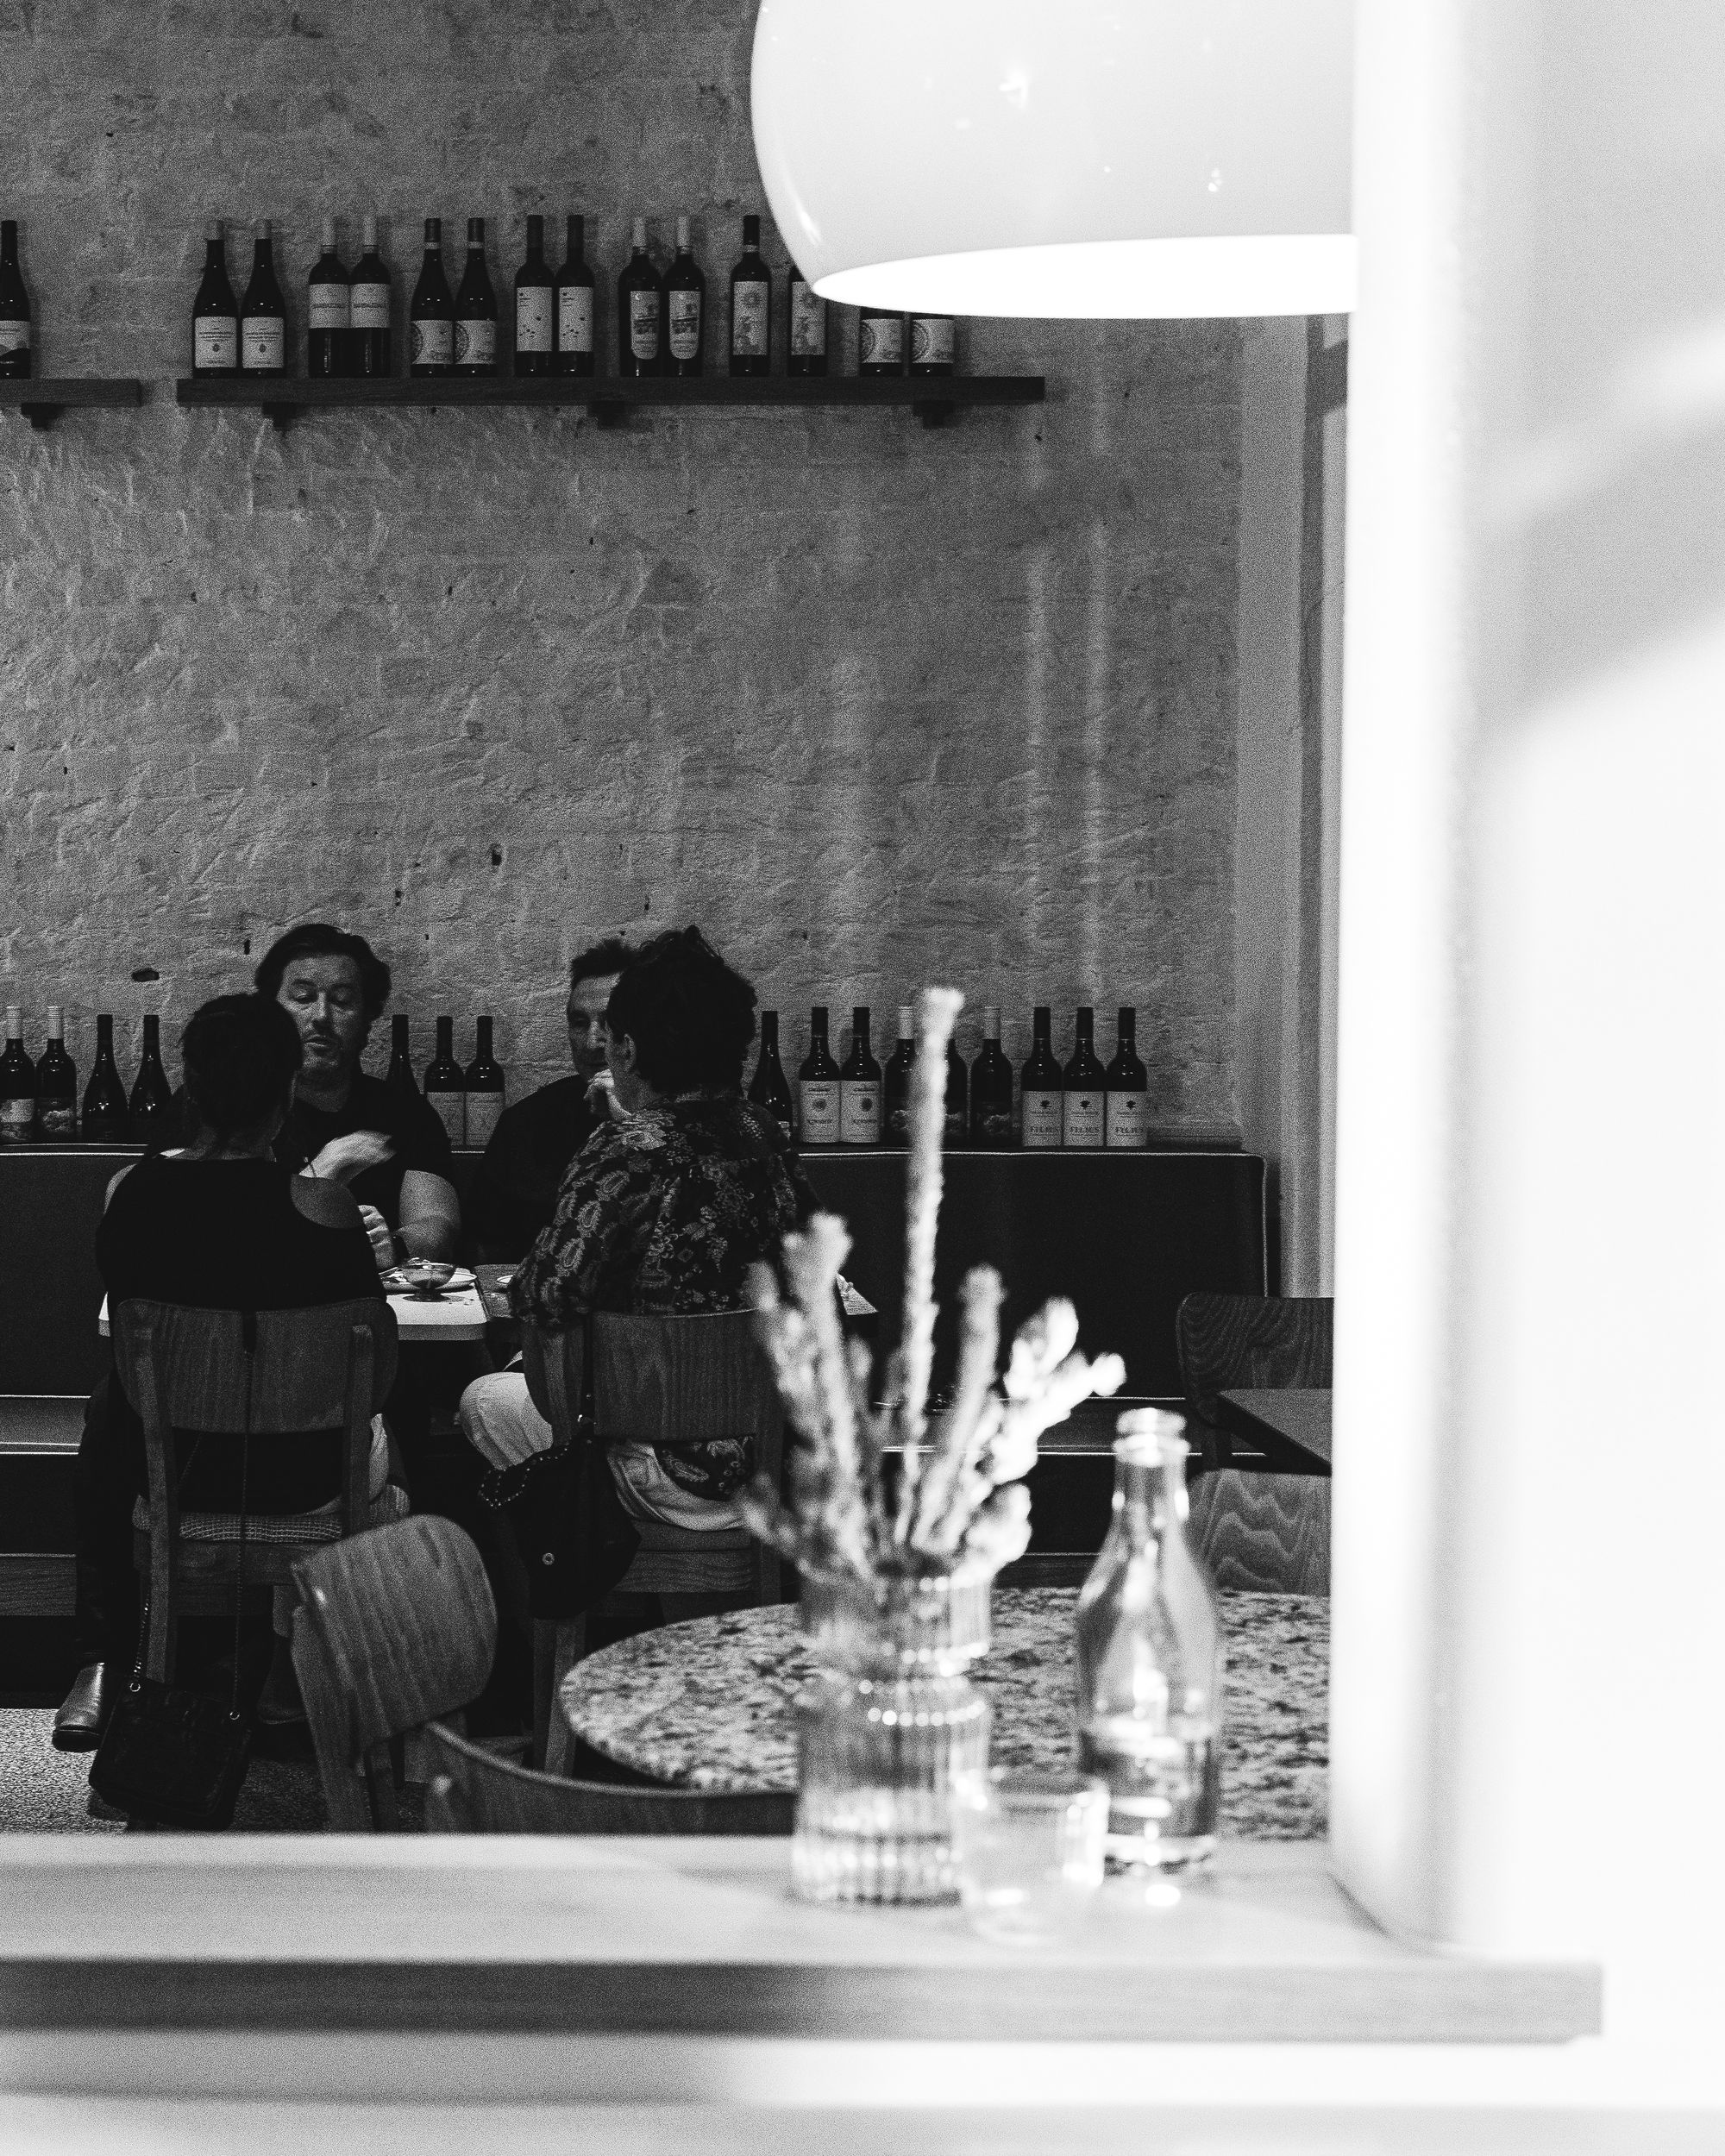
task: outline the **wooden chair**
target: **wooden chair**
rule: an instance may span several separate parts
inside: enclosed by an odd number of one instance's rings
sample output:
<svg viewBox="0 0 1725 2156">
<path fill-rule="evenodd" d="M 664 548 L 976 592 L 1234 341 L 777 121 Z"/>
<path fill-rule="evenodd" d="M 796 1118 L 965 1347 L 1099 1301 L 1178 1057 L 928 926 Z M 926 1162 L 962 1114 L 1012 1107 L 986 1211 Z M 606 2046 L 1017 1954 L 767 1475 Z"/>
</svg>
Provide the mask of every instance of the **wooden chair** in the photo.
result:
<svg viewBox="0 0 1725 2156">
<path fill-rule="evenodd" d="M 426 1793 L 427 1833 L 534 1834 L 721 1835 L 781 1836 L 792 1832 L 797 1798 L 793 1792 L 651 1789 L 579 1782 L 512 1765 L 434 1721 L 424 1732 L 433 1771 Z"/>
<path fill-rule="evenodd" d="M 332 1831 L 399 1830 L 392 1746 L 434 1718 L 455 1714 L 480 1695 L 491 1674 L 496 1640 L 496 1613 L 483 1563 L 473 1542 L 459 1526 L 440 1516 L 417 1516 L 301 1557 L 294 1569 L 300 1600 L 293 1619 L 292 1655 L 309 1719 Z"/>
<path fill-rule="evenodd" d="M 148 1583 L 145 1672 L 160 1682 L 172 1682 L 179 1616 L 229 1608 L 238 1560 L 238 1514 L 181 1510 L 176 1432 L 218 1433 L 238 1451 L 238 1432 L 250 1426 L 254 1468 L 272 1440 L 301 1432 L 334 1430 L 345 1433 L 340 1501 L 332 1511 L 288 1515 L 259 1513 L 248 1502 L 243 1573 L 247 1585 L 292 1589 L 294 1563 L 314 1549 L 406 1512 L 406 1494 L 390 1484 L 373 1507 L 370 1495 L 371 1420 L 390 1391 L 397 1365 L 397 1320 L 378 1299 L 248 1314 L 130 1299 L 113 1312 L 112 1332 L 118 1382 L 143 1423 L 150 1493 L 134 1507 L 135 1561 Z"/>
<path fill-rule="evenodd" d="M 753 1435 L 758 1469 L 777 1482 L 782 1472 L 783 1419 L 776 1388 L 749 1311 L 681 1316 L 639 1316 L 601 1312 L 592 1319 L 593 1434 L 599 1444 L 674 1443 L 725 1436 Z M 641 1521 L 639 1547 L 616 1593 L 658 1596 L 666 1621 L 674 1622 L 782 1597 L 781 1559 L 743 1529 L 703 1532 Z M 524 1360 L 530 1393 L 561 1444 L 574 1438 L 584 1389 L 584 1332 L 580 1326 L 555 1332 L 529 1325 L 523 1328 Z M 555 1772 L 567 1759 L 567 1734 L 551 1704 L 556 1688 L 585 1646 L 585 1619 L 578 1617 L 534 1624 L 535 1758 Z"/>
<path fill-rule="evenodd" d="M 1333 1302 L 1328 1299 L 1276 1299 L 1198 1294 L 1185 1297 L 1176 1314 L 1176 1339 L 1189 1418 L 1189 1435 L 1208 1470 L 1191 1483 L 1189 1493 L 1191 1538 L 1219 1587 L 1249 1590 L 1325 1595 L 1329 1593 L 1331 1480 L 1274 1455 L 1248 1453 L 1216 1423 L 1216 1395 L 1226 1389 L 1327 1387 L 1332 1383 Z"/>
</svg>

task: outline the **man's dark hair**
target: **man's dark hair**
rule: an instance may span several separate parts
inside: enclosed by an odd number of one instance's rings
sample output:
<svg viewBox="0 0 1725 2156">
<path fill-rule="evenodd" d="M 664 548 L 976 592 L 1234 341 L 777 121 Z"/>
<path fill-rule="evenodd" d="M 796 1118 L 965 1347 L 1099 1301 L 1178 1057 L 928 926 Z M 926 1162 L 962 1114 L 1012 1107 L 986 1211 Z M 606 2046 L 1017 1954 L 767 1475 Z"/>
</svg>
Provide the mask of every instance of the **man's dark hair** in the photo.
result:
<svg viewBox="0 0 1725 2156">
<path fill-rule="evenodd" d="M 606 1023 L 613 1036 L 630 1036 L 635 1043 L 641 1075 L 657 1091 L 672 1095 L 699 1088 L 737 1089 L 740 1085 L 743 1056 L 754 1035 L 756 993 L 751 985 L 725 964 L 696 927 L 662 933 L 638 949 L 623 970 L 607 1006 Z"/>
<path fill-rule="evenodd" d="M 374 1021 L 387 1003 L 392 981 L 389 966 L 377 956 L 365 939 L 325 923 L 309 923 L 290 930 L 269 948 L 254 972 L 254 987 L 259 993 L 273 1000 L 278 995 L 286 967 L 295 959 L 330 956 L 353 960 L 358 969 L 367 1022 Z"/>
<path fill-rule="evenodd" d="M 605 938 L 578 953 L 569 963 L 568 986 L 571 990 L 581 981 L 620 973 L 637 956 L 637 952 L 617 936 Z"/>
<path fill-rule="evenodd" d="M 271 995 L 228 994 L 206 1002 L 195 1012 L 182 1032 L 180 1046 L 185 1094 L 197 1125 L 223 1140 L 260 1125 L 273 1109 L 283 1105 L 303 1057 L 299 1031 L 292 1016 Z"/>
</svg>

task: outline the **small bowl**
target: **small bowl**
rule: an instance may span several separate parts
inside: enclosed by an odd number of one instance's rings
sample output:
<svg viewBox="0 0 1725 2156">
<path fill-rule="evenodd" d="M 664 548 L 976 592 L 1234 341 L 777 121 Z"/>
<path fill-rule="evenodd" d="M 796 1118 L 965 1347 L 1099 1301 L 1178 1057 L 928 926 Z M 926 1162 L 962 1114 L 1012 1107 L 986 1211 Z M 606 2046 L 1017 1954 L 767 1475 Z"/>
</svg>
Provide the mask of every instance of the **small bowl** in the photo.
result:
<svg viewBox="0 0 1725 2156">
<path fill-rule="evenodd" d="M 419 1258 L 411 1260 L 398 1269 L 412 1294 L 428 1298 L 436 1297 L 444 1290 L 455 1271 L 453 1263 Z"/>
</svg>

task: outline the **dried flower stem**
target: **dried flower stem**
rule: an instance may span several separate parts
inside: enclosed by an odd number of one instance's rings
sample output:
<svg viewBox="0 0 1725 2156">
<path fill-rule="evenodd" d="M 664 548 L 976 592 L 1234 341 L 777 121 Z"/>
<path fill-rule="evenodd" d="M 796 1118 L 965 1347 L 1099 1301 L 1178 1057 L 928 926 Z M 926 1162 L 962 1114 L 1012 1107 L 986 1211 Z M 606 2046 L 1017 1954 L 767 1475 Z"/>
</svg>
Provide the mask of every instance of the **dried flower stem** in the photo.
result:
<svg viewBox="0 0 1725 2156">
<path fill-rule="evenodd" d="M 901 1471 L 894 1539 L 902 1545 L 909 1536 L 921 1463 L 916 1449 L 924 1433 L 937 1311 L 933 1294 L 936 1232 L 942 1188 L 941 1144 L 944 1132 L 947 1050 L 963 995 L 950 988 L 928 987 L 919 998 L 916 1056 L 912 1072 L 902 1336 L 894 1369 Z"/>
</svg>

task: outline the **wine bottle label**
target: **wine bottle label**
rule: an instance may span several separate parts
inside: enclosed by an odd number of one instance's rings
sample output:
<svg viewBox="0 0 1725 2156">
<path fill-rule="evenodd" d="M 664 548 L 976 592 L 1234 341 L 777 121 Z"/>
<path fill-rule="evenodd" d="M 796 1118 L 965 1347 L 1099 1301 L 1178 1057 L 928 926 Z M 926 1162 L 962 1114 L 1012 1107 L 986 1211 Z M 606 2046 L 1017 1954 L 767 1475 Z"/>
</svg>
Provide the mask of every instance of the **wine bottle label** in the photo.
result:
<svg viewBox="0 0 1725 2156">
<path fill-rule="evenodd" d="M 824 356 L 826 349 L 826 306 L 809 285 L 799 279 L 792 281 L 789 349 L 793 356 Z"/>
<path fill-rule="evenodd" d="M 552 290 L 543 286 L 520 287 L 516 293 L 516 352 L 531 354 L 549 354 L 553 349 Z"/>
<path fill-rule="evenodd" d="M 500 1093 L 472 1091 L 466 1095 L 466 1144 L 471 1148 L 482 1148 L 488 1144 L 505 1104 L 505 1096 Z"/>
<path fill-rule="evenodd" d="M 285 323 L 279 317 L 255 317 L 245 319 L 242 326 L 242 365 L 247 370 L 279 370 L 284 363 Z"/>
<path fill-rule="evenodd" d="M 237 364 L 238 340 L 237 317 L 198 318 L 194 324 L 194 365 L 200 368 L 232 368 Z"/>
<path fill-rule="evenodd" d="M 28 349 L 30 346 L 30 323 L 27 320 L 0 320 L 0 355 Z"/>
<path fill-rule="evenodd" d="M 456 322 L 455 340 L 455 359 L 457 365 L 492 366 L 495 363 L 497 325 L 493 320 L 469 319 Z"/>
<path fill-rule="evenodd" d="M 884 364 L 897 367 L 903 363 L 904 342 L 902 317 L 895 316 L 863 316 L 860 326 L 859 365 Z"/>
<path fill-rule="evenodd" d="M 312 283 L 309 288 L 308 327 L 313 330 L 346 329 L 350 324 L 350 290 L 346 284 Z"/>
<path fill-rule="evenodd" d="M 638 360 L 653 360 L 658 356 L 660 338 L 660 294 L 656 291 L 637 291 L 629 294 L 630 346 L 632 355 Z"/>
<path fill-rule="evenodd" d="M 1063 1094 L 1061 1091 L 1026 1089 L 1022 1101 L 1022 1143 L 1026 1149 L 1057 1149 L 1063 1144 Z"/>
<path fill-rule="evenodd" d="M 743 357 L 768 356 L 768 348 L 770 284 L 761 281 L 743 281 L 732 285 L 731 353 Z"/>
<path fill-rule="evenodd" d="M 22 1143 L 30 1138 L 35 1120 L 36 1103 L 34 1096 L 0 1098 L 0 1143 Z"/>
<path fill-rule="evenodd" d="M 350 326 L 356 330 L 387 330 L 390 326 L 390 287 L 387 284 L 369 282 L 353 285 L 350 294 Z"/>
<path fill-rule="evenodd" d="M 1012 1113 L 1010 1105 L 982 1105 L 976 1112 L 975 1134 L 980 1143 L 996 1145 L 1010 1144 L 1012 1136 Z"/>
<path fill-rule="evenodd" d="M 1110 1091 L 1106 1095 L 1106 1144 L 1108 1148 L 1142 1149 L 1147 1142 L 1149 1115 L 1149 1097 L 1146 1090 Z"/>
<path fill-rule="evenodd" d="M 593 342 L 593 290 L 590 287 L 563 287 L 558 293 L 557 349 L 571 353 L 591 353 Z"/>
<path fill-rule="evenodd" d="M 878 1081 L 841 1080 L 839 1087 L 839 1142 L 849 1144 L 878 1144 L 881 1135 L 881 1087 Z"/>
<path fill-rule="evenodd" d="M 955 322 L 951 317 L 913 317 L 911 327 L 911 365 L 950 365 L 954 362 L 956 347 Z"/>
<path fill-rule="evenodd" d="M 1105 1094 L 1101 1087 L 1067 1089 L 1062 1096 L 1063 1112 L 1062 1144 L 1072 1148 L 1100 1147 L 1103 1144 L 1105 1124 Z"/>
<path fill-rule="evenodd" d="M 412 365 L 447 366 L 453 363 L 455 344 L 453 323 L 447 318 L 415 319 L 411 325 Z"/>
<path fill-rule="evenodd" d="M 77 1117 L 75 1105 L 67 1101 L 41 1104 L 39 1120 L 43 1138 L 73 1139 L 77 1134 Z"/>
<path fill-rule="evenodd" d="M 968 1113 L 963 1108 L 952 1107 L 946 1111 L 944 1125 L 944 1144 L 949 1147 L 967 1143 L 969 1135 Z"/>
<path fill-rule="evenodd" d="M 460 1147 L 466 1144 L 466 1119 L 467 1097 L 465 1091 L 434 1090 L 428 1087 L 423 1098 L 437 1114 L 443 1125 L 452 1146 Z"/>
<path fill-rule="evenodd" d="M 801 1141 L 806 1144 L 827 1144 L 838 1143 L 840 1133 L 840 1086 L 837 1080 L 799 1081 Z"/>
<path fill-rule="evenodd" d="M 670 293 L 668 309 L 668 340 L 672 356 L 681 360 L 693 360 L 699 354 L 702 295 L 696 290 L 676 290 Z"/>
</svg>

